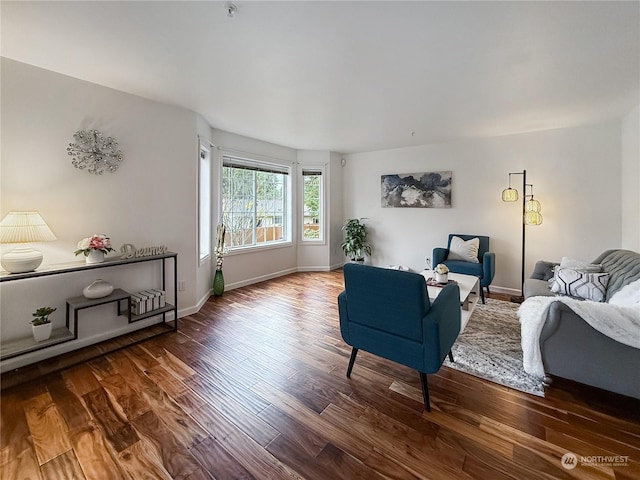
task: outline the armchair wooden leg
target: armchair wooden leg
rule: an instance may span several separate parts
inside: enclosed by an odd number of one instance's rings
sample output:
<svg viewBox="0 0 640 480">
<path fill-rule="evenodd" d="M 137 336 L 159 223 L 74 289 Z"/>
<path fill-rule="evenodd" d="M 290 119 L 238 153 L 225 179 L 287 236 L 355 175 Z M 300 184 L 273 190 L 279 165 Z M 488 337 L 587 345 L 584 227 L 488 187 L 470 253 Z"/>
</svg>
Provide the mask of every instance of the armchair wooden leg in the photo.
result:
<svg viewBox="0 0 640 480">
<path fill-rule="evenodd" d="M 421 383 L 423 398 L 425 408 L 429 413 L 430 411 L 430 404 L 428 388 L 427 377 L 425 373 L 421 372 L 419 372 Z"/>
<path fill-rule="evenodd" d="M 350 377 L 358 351 L 358 349 L 354 347 L 352 350 L 348 367 L 346 375 L 348 377 Z"/>
<path fill-rule="evenodd" d="M 451 349 L 448 354 L 450 362 L 452 362 L 453 364 L 454 360 L 453 355 Z"/>
<path fill-rule="evenodd" d="M 483 287 L 480 287 L 480 293 L 482 304 L 485 304 L 485 300 L 484 289 Z"/>
</svg>

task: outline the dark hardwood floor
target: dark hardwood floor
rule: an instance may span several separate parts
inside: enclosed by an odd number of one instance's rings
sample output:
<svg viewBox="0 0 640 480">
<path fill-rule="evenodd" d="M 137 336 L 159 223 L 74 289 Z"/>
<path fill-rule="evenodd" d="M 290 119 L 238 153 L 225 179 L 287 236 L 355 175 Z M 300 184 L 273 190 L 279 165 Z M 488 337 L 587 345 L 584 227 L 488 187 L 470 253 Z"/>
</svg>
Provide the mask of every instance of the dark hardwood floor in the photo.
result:
<svg viewBox="0 0 640 480">
<path fill-rule="evenodd" d="M 50 374 L 33 366 L 3 375 L 4 387 L 24 379 L 28 381 L 2 390 L 0 469 L 2 479 L 279 479 L 283 478 L 328 479 L 612 479 L 640 479 L 640 402 L 568 384 L 547 390 L 545 398 L 528 395 L 444 367 L 429 379 L 433 411 L 424 413 L 418 375 L 413 371 L 361 351 L 350 380 L 345 377 L 350 350 L 339 334 L 336 297 L 343 287 L 341 271 L 325 273 L 299 273 L 231 291 L 209 301 L 200 312 L 180 320 L 178 333 L 171 333 Z M 568 451 L 578 455 L 577 468 L 565 470 L 559 461 Z M 96 353 L 103 345 L 63 357 L 65 362 L 73 362 Z M 627 456 L 624 465 L 610 466 L 594 456 Z M 65 364 L 59 359 L 47 363 L 59 369 Z M 587 466 L 581 455 L 594 461 Z"/>
</svg>

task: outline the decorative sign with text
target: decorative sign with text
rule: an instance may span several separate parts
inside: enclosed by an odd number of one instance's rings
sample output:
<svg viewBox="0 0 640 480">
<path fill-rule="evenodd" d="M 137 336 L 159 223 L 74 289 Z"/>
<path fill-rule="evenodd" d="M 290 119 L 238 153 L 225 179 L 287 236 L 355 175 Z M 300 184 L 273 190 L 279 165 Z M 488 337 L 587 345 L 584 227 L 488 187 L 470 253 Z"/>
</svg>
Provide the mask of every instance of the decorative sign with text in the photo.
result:
<svg viewBox="0 0 640 480">
<path fill-rule="evenodd" d="M 160 255 L 164 254 L 168 251 L 168 247 L 164 245 L 156 246 L 144 247 L 137 250 L 133 244 L 123 244 L 120 250 L 122 254 L 120 259 L 126 259 L 143 257 L 156 255 Z"/>
</svg>

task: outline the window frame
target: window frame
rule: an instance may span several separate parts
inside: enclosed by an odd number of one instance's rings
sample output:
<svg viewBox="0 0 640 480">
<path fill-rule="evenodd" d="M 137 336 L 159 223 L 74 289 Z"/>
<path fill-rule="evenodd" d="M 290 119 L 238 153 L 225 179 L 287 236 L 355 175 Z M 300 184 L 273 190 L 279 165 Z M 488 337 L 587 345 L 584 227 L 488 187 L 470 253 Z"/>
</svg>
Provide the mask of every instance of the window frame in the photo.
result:
<svg viewBox="0 0 640 480">
<path fill-rule="evenodd" d="M 199 140 L 198 157 L 198 220 L 197 224 L 198 232 L 198 254 L 199 266 L 201 266 L 210 260 L 212 253 L 212 201 L 213 197 L 212 164 L 211 145 L 207 146 L 205 142 Z M 203 200 L 203 180 L 206 179 L 208 188 L 208 196 L 205 203 Z M 206 218 L 208 224 L 207 233 L 204 233 L 203 222 Z M 206 160 L 207 165 L 203 165 L 203 160 Z"/>
<path fill-rule="evenodd" d="M 231 246 L 227 245 L 228 251 L 227 255 L 235 255 L 244 253 L 288 247 L 293 245 L 293 231 L 292 227 L 293 219 L 293 201 L 295 197 L 292 181 L 294 170 L 292 162 L 260 155 L 220 149 L 219 155 L 219 178 L 218 215 L 222 222 L 224 218 L 223 202 L 224 190 L 223 186 L 224 176 L 224 167 L 231 166 L 225 159 L 232 160 L 241 165 L 246 166 L 247 170 L 266 171 L 272 173 L 280 173 L 284 174 L 283 211 L 283 240 L 255 243 L 256 230 L 257 226 L 254 220 L 253 227 L 254 244 L 248 245 Z"/>
<path fill-rule="evenodd" d="M 300 225 L 299 229 L 300 243 L 309 244 L 326 244 L 326 234 L 325 196 L 325 188 L 326 183 L 325 178 L 325 165 L 310 165 L 301 166 L 299 175 L 300 179 L 300 199 L 299 203 L 300 207 Z M 305 172 L 318 172 L 320 177 L 318 214 L 319 220 L 319 238 L 305 238 L 304 234 L 305 222 L 304 224 L 305 208 L 305 187 L 304 182 Z"/>
</svg>

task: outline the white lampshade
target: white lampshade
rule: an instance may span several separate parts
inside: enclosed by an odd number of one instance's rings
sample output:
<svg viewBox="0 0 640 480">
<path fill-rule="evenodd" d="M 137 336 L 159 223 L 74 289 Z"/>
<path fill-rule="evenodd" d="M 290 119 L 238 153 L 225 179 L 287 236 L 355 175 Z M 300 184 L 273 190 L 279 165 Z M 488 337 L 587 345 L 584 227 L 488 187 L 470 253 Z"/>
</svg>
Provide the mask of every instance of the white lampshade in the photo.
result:
<svg viewBox="0 0 640 480">
<path fill-rule="evenodd" d="M 55 236 L 41 216 L 38 212 L 9 212 L 0 223 L 0 243 L 31 243 L 57 240 Z"/>
<path fill-rule="evenodd" d="M 10 212 L 0 223 L 0 243 L 18 243 L 22 244 L 35 242 L 54 241 L 56 237 L 38 212 Z M 9 273 L 21 273 L 33 271 L 42 263 L 43 256 L 41 252 L 28 246 L 19 246 L 19 247 L 1 257 L 0 263 Z"/>
</svg>

